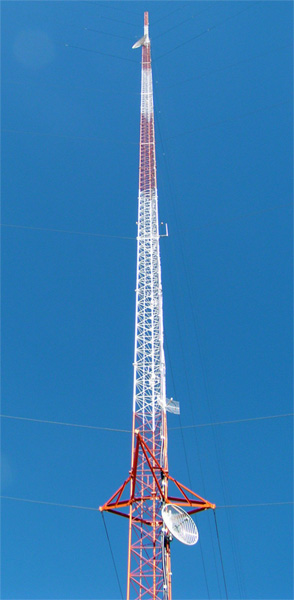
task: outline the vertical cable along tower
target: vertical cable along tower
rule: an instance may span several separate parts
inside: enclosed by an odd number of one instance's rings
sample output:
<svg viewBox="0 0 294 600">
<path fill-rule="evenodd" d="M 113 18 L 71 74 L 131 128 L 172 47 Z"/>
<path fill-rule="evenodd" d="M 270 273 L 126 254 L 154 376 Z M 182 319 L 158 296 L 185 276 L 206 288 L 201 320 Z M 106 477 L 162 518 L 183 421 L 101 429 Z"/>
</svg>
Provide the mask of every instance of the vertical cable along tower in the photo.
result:
<svg viewBox="0 0 294 600">
<path fill-rule="evenodd" d="M 152 76 L 148 13 L 144 12 L 144 35 L 132 48 L 142 47 L 140 141 L 137 249 L 135 339 L 133 399 L 132 456 L 131 469 L 127 479 L 100 510 L 118 514 L 129 519 L 128 569 L 127 580 L 127 599 L 148 600 L 171 600 L 171 581 L 170 544 L 174 536 L 188 546 L 198 541 L 198 533 L 190 514 L 215 507 L 170 476 L 168 468 L 166 411 L 179 414 L 179 403 L 166 399 L 166 373 L 164 349 L 162 290 L 161 274 L 155 144 Z M 169 496 L 169 482 L 174 488 L 178 496 Z"/>
</svg>

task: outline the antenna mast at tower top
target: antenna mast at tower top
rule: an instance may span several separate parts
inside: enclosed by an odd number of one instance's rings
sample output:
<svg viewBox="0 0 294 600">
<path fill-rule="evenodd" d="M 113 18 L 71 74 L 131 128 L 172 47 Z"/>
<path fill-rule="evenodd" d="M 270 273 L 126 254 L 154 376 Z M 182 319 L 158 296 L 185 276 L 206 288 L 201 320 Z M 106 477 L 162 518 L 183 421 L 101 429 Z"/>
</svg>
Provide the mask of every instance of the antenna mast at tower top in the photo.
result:
<svg viewBox="0 0 294 600">
<path fill-rule="evenodd" d="M 170 543 L 173 535 L 186 544 L 196 543 L 198 537 L 196 527 L 183 507 L 187 508 L 189 514 L 215 507 L 171 477 L 168 470 L 166 410 L 178 414 L 179 404 L 166 398 L 166 374 L 164 350 L 162 290 L 160 253 L 154 122 L 152 75 L 148 12 L 144 12 L 144 35 L 132 48 L 142 48 L 140 139 L 138 211 L 135 338 L 133 400 L 132 457 L 130 475 L 105 505 L 99 510 L 116 513 L 129 519 L 128 573 L 127 578 L 127 600 L 171 600 Z M 177 497 L 169 495 L 169 481 L 176 489 Z M 129 486 L 129 496 L 125 499 L 125 492 Z M 126 514 L 123 509 L 129 509 Z"/>
</svg>

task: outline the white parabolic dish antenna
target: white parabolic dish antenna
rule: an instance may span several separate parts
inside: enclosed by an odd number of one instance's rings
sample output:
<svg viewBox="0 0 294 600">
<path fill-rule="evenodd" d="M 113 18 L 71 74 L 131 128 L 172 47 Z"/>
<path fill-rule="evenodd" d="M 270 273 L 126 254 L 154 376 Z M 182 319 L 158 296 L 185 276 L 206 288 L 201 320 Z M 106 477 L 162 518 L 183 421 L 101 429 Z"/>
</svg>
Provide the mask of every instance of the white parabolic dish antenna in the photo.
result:
<svg viewBox="0 0 294 600">
<path fill-rule="evenodd" d="M 162 510 L 162 517 L 164 522 L 166 526 L 173 536 L 183 543 L 187 545 L 193 545 L 197 543 L 199 536 L 197 528 L 193 520 L 190 515 L 185 512 L 185 510 L 178 506 L 173 504 L 165 504 Z"/>
</svg>

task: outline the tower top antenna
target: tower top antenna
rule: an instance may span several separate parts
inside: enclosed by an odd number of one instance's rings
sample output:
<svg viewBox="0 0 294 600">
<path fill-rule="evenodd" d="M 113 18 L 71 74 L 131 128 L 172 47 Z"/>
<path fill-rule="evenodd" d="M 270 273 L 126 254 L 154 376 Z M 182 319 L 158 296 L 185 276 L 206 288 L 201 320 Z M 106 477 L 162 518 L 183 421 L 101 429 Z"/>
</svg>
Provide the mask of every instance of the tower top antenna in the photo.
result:
<svg viewBox="0 0 294 600">
<path fill-rule="evenodd" d="M 149 29 L 149 16 L 148 12 L 144 12 L 144 33 L 148 33 L 147 32 L 147 31 L 145 32 L 145 29 L 146 27 L 148 31 Z"/>
<path fill-rule="evenodd" d="M 144 36 L 146 36 L 145 43 L 149 43 L 150 42 L 149 37 L 149 16 L 148 12 L 145 12 L 144 15 Z"/>
<path fill-rule="evenodd" d="M 149 31 L 149 13 L 145 11 L 144 16 L 144 35 L 131 47 L 134 49 L 138 48 L 143 45 L 146 46 L 150 44 Z"/>
</svg>

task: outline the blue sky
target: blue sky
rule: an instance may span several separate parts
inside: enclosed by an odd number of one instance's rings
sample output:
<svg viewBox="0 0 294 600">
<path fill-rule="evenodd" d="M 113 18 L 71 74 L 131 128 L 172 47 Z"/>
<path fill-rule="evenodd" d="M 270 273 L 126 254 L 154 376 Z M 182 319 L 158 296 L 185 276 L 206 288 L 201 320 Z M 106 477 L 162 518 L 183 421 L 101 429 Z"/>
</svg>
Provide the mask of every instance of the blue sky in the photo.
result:
<svg viewBox="0 0 294 600">
<path fill-rule="evenodd" d="M 216 512 L 229 599 L 283 600 L 292 598 L 292 505 L 278 503 L 292 501 L 292 425 L 290 416 L 203 427 L 199 425 L 292 413 L 291 302 L 292 92 L 292 6 L 290 2 L 225 2 L 61 2 L 3 2 L 2 7 L 2 199 L 2 304 L 3 308 L 2 415 L 130 430 L 131 423 L 134 328 L 140 86 L 140 52 L 130 48 L 142 34 L 144 10 L 149 10 L 154 82 L 160 219 L 168 223 L 170 236 L 161 240 L 167 367 L 167 392 L 181 403 L 181 418 L 169 417 L 169 461 L 171 474 L 220 507 Z M 93 511 L 2 499 L 2 599 L 13 600 L 112 600 L 120 597 L 101 516 Z M 129 473 L 131 433 L 104 431 L 2 418 L 2 496 L 94 508 L 105 502 Z M 225 598 L 213 513 L 198 515 L 199 544 L 191 549 L 172 542 L 173 596 L 175 600 Z M 122 518 L 105 515 L 122 589 L 126 581 L 127 525 Z"/>
</svg>

